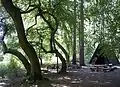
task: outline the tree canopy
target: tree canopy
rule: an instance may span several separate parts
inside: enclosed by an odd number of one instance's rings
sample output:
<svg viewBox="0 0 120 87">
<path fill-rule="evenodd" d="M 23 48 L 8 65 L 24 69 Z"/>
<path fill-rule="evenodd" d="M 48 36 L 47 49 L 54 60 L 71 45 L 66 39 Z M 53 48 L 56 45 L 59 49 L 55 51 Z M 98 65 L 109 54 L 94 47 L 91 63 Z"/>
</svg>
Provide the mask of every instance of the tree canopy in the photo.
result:
<svg viewBox="0 0 120 87">
<path fill-rule="evenodd" d="M 74 65 L 78 60 L 80 64 L 81 65 L 85 65 L 90 59 L 94 51 L 99 43 L 108 44 L 109 47 L 105 46 L 107 47 L 101 51 L 106 55 L 109 52 L 105 49 L 109 49 L 113 50 L 117 57 L 119 57 L 120 49 L 120 34 L 119 36 L 120 30 L 120 15 L 119 11 L 120 7 L 120 1 L 118 0 L 63 0 L 1 0 L 0 13 L 0 17 L 5 19 L 5 21 L 7 28 L 7 32 L 6 37 L 7 39 L 3 46 L 6 49 L 4 50 L 6 53 L 10 53 L 17 56 L 22 62 L 26 68 L 30 77 L 31 78 L 35 80 L 39 79 L 43 79 L 41 72 L 41 66 L 39 60 L 40 59 L 49 59 L 54 57 L 52 56 L 55 56 L 59 58 L 62 63 L 62 66 L 60 72 L 66 72 L 67 64 L 73 63 Z M 24 59 L 26 60 L 21 60 Z"/>
</svg>

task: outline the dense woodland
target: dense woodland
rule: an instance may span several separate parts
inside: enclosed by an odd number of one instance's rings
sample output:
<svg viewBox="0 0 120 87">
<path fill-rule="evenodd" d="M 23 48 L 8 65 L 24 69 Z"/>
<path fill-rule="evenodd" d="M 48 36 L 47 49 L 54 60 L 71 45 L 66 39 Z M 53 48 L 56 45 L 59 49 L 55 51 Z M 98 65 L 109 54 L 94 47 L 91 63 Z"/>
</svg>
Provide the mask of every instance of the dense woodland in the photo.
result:
<svg viewBox="0 0 120 87">
<path fill-rule="evenodd" d="M 59 74 L 66 73 L 67 69 L 67 66 L 72 64 L 74 65 L 83 66 L 87 65 L 91 58 L 98 44 L 102 44 L 106 47 L 100 51 L 102 52 L 100 53 L 104 53 L 104 56 L 112 56 L 114 52 L 115 54 L 119 59 L 120 49 L 120 41 L 119 43 L 120 37 L 120 0 L 1 0 L 0 7 L 0 19 L 2 24 L 3 22 L 3 25 L 0 24 L 0 26 L 4 26 L 4 30 L 5 32 L 1 42 L 1 48 L 2 46 L 1 52 L 3 52 L 3 55 L 10 54 L 16 59 L 18 60 L 15 61 L 20 61 L 23 66 L 24 66 L 26 72 L 27 79 L 36 81 L 37 80 L 41 80 L 46 79 L 42 73 L 42 72 L 41 68 L 44 64 L 42 60 L 50 61 L 53 57 L 60 60 L 61 64 L 57 66 L 61 66 L 59 72 L 58 71 Z M 54 64 L 53 62 L 49 62 L 50 64 Z"/>
</svg>

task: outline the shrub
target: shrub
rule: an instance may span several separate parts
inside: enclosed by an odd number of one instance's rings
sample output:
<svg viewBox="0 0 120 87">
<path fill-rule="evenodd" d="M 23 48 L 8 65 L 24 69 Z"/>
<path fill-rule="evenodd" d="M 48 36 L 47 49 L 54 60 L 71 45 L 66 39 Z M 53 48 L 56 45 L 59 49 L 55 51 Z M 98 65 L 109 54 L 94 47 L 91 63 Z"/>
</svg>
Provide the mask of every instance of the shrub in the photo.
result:
<svg viewBox="0 0 120 87">
<path fill-rule="evenodd" d="M 1 63 L 0 66 L 0 77 L 4 78 L 5 76 L 9 78 L 9 79 L 13 79 L 17 77 L 20 77 L 25 76 L 25 71 L 23 68 L 22 70 L 18 62 L 15 58 L 11 58 L 9 63 L 5 65 L 6 64 Z"/>
<path fill-rule="evenodd" d="M 21 69 L 19 65 L 17 60 L 14 59 L 16 58 L 11 58 L 9 64 L 7 66 L 8 68 L 7 77 L 10 79 L 14 78 L 13 79 L 16 77 L 19 77 L 24 75 L 24 73 L 25 73 L 23 69 Z"/>
<path fill-rule="evenodd" d="M 7 71 L 7 66 L 3 64 L 0 64 L 0 75 L 3 79 L 6 75 L 8 70 Z"/>
</svg>

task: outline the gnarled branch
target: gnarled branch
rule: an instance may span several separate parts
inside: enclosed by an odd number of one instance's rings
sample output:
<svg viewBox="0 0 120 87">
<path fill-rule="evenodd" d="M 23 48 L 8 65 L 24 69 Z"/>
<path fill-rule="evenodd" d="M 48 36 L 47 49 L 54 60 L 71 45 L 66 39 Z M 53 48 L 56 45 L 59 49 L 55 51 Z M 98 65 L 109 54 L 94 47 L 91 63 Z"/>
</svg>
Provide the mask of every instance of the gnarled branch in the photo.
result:
<svg viewBox="0 0 120 87">
<path fill-rule="evenodd" d="M 7 48 L 6 43 L 5 45 L 4 40 L 3 42 L 4 54 L 9 53 L 14 55 L 18 57 L 21 62 L 22 62 L 24 66 L 27 71 L 27 75 L 30 75 L 31 68 L 30 64 L 26 58 L 18 51 L 14 49 Z"/>
</svg>

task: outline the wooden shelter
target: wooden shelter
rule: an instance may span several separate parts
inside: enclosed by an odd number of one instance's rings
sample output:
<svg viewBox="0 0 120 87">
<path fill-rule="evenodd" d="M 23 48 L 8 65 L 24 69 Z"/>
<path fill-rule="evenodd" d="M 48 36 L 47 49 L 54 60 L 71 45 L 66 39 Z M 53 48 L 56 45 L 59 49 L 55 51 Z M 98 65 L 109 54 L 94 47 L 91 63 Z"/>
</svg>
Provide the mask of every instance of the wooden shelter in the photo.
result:
<svg viewBox="0 0 120 87">
<path fill-rule="evenodd" d="M 112 52 L 113 52 L 111 56 L 109 55 L 109 51 L 108 50 L 108 54 L 109 56 L 106 56 L 102 53 L 101 52 L 102 49 L 104 49 L 104 46 L 100 46 L 102 45 L 100 43 L 93 54 L 93 57 L 92 55 L 91 59 L 89 63 L 92 64 L 100 64 L 98 65 L 102 64 L 106 64 L 119 65 L 120 64 L 118 59 L 115 54 L 113 50 Z M 109 50 L 111 49 L 107 49 Z"/>
</svg>

